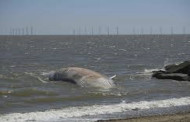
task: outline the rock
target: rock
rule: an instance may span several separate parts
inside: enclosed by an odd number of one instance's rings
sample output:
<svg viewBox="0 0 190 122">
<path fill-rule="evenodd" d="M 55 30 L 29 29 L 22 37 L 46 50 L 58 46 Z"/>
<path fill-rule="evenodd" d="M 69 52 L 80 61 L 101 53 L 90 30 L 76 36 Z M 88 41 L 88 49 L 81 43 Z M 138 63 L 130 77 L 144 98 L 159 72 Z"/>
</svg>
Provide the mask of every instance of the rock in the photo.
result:
<svg viewBox="0 0 190 122">
<path fill-rule="evenodd" d="M 153 73 L 152 77 L 154 77 L 158 79 L 170 79 L 180 81 L 190 81 L 190 77 L 188 75 L 180 73 L 168 73 L 160 72 L 156 72 L 154 73 Z"/>
<path fill-rule="evenodd" d="M 178 64 L 174 64 L 165 66 L 165 71 L 160 70 L 158 71 L 153 71 L 153 73 L 152 77 L 154 77 L 158 79 L 170 79 L 180 81 L 190 81 L 190 61 L 187 61 L 183 62 L 177 65 Z"/>
<path fill-rule="evenodd" d="M 185 61 L 185 62 L 178 64 L 179 65 L 175 64 L 165 66 L 165 68 L 166 72 L 171 73 L 177 73 L 190 74 L 190 61 Z"/>
</svg>

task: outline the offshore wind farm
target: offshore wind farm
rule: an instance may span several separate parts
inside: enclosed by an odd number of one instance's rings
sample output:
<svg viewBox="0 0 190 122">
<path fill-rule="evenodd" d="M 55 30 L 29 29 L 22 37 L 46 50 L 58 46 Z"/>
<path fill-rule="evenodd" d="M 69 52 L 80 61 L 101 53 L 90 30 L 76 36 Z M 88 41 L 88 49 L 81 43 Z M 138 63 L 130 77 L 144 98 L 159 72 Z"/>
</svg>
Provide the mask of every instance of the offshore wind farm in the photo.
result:
<svg viewBox="0 0 190 122">
<path fill-rule="evenodd" d="M 54 33 L 50 34 L 41 33 L 32 26 L 26 26 L 28 27 L 10 28 L 10 30 L 8 31 L 0 34 L 3 35 L 167 35 L 180 34 L 184 34 L 182 35 L 188 34 L 187 30 L 190 30 L 184 26 L 179 29 L 174 29 L 172 25 L 170 28 L 164 28 L 160 26 L 161 27 L 155 28 L 154 29 L 151 27 L 146 27 L 146 29 L 142 27 L 140 28 L 134 28 L 136 27 L 131 28 L 131 31 L 128 27 L 125 32 L 126 33 L 122 32 L 120 34 L 120 27 L 116 26 L 111 28 L 109 26 L 105 27 L 106 26 L 102 27 L 101 26 L 88 28 L 85 26 L 86 27 L 82 27 L 71 29 L 69 30 L 73 30 L 69 33 L 65 33 L 59 34 Z"/>
</svg>

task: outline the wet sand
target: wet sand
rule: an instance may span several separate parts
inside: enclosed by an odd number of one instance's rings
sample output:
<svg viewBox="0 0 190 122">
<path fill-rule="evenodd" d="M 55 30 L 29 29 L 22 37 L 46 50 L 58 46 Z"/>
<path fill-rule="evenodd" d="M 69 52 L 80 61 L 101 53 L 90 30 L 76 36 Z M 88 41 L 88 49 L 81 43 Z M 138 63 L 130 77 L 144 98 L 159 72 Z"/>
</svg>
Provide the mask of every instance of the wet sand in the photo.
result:
<svg viewBox="0 0 190 122">
<path fill-rule="evenodd" d="M 159 115 L 153 116 L 139 117 L 135 118 L 121 119 L 105 120 L 100 120 L 96 122 L 190 122 L 190 113 L 182 113 L 184 114 L 180 114 L 166 115 Z"/>
</svg>

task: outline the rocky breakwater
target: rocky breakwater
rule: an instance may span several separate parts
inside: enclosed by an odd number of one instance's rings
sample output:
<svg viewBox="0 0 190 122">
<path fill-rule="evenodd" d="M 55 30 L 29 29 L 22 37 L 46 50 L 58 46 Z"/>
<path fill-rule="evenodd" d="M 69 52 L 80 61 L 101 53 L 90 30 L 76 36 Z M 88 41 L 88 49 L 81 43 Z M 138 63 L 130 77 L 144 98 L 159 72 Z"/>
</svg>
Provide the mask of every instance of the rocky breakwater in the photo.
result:
<svg viewBox="0 0 190 122">
<path fill-rule="evenodd" d="M 180 81 L 190 81 L 190 61 L 184 61 L 184 62 L 177 64 L 168 65 L 163 68 L 166 70 L 153 71 L 153 73 L 152 77 L 159 79 L 170 79 Z"/>
</svg>

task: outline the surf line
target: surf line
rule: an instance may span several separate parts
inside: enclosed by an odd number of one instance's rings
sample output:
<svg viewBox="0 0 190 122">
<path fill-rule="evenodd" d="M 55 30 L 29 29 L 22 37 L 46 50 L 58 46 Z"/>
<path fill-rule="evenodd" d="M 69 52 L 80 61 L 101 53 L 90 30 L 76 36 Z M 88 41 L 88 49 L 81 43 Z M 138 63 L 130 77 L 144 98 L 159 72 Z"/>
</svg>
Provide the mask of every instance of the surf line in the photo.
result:
<svg viewBox="0 0 190 122">
<path fill-rule="evenodd" d="M 7 122 L 17 121 L 21 122 L 33 120 L 38 121 L 46 121 L 57 120 L 61 118 L 64 119 L 75 117 L 90 116 L 94 115 L 109 114 L 113 114 L 119 112 L 126 112 L 135 109 L 141 110 L 145 110 L 157 108 L 167 108 L 174 107 L 185 106 L 190 105 L 190 97 L 182 97 L 180 98 L 174 98 L 162 100 L 145 101 L 135 102 L 130 103 L 122 102 L 117 104 L 103 105 L 81 106 L 75 107 L 71 107 L 55 110 L 49 110 L 41 112 L 37 111 L 39 112 L 20 113 L 14 113 L 2 115 L 0 115 L 0 121 Z"/>
</svg>

